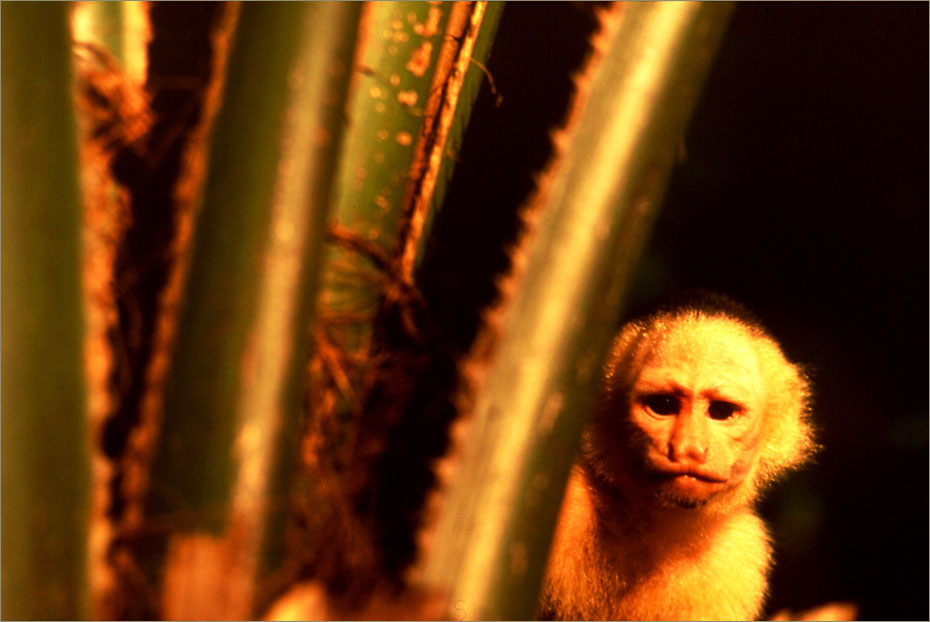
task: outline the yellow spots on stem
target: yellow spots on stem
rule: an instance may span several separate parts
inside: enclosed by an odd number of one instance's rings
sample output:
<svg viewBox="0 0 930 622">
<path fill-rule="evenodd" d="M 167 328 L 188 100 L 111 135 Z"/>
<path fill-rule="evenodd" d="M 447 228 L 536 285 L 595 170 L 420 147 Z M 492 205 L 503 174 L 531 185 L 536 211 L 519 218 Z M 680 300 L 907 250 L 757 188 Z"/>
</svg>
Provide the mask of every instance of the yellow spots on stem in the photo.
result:
<svg viewBox="0 0 930 622">
<path fill-rule="evenodd" d="M 378 113 L 380 114 L 385 112 L 386 108 L 385 104 L 383 102 L 379 101 L 374 104 L 374 110 Z"/>
<path fill-rule="evenodd" d="M 409 146 L 412 142 L 412 137 L 410 133 L 406 131 L 399 131 L 395 137 L 395 141 L 399 144 L 403 146 Z"/>
<path fill-rule="evenodd" d="M 419 47 L 414 51 L 410 59 L 404 67 L 416 77 L 423 77 L 430 65 L 433 46 L 431 42 L 427 41 L 423 41 Z"/>
<path fill-rule="evenodd" d="M 391 208 L 391 203 L 388 198 L 380 194 L 375 197 L 374 202 L 382 211 L 387 211 Z"/>
<path fill-rule="evenodd" d="M 403 105 L 411 107 L 415 105 L 418 99 L 418 93 L 413 90 L 406 90 L 398 92 L 397 97 L 398 102 Z"/>
<path fill-rule="evenodd" d="M 388 139 L 389 137 L 389 132 L 385 129 L 381 129 L 377 131 L 376 136 L 378 140 L 383 141 Z"/>
<path fill-rule="evenodd" d="M 442 11 L 440 7 L 436 5 L 431 5 L 429 11 L 426 23 L 413 23 L 414 31 L 417 34 L 424 37 L 431 37 L 436 34 L 438 30 L 438 26 L 442 16 Z"/>
<path fill-rule="evenodd" d="M 393 74 L 389 77 L 389 81 L 391 85 L 396 87 L 400 85 L 401 79 L 400 75 L 396 74 Z"/>
<path fill-rule="evenodd" d="M 385 93 L 378 85 L 374 85 L 370 88 L 369 93 L 372 98 L 379 99 L 383 98 L 385 95 Z"/>
<path fill-rule="evenodd" d="M 362 166 L 358 166 L 354 172 L 352 183 L 353 188 L 357 191 L 360 191 L 364 188 L 365 180 L 368 176 L 368 171 Z"/>
</svg>

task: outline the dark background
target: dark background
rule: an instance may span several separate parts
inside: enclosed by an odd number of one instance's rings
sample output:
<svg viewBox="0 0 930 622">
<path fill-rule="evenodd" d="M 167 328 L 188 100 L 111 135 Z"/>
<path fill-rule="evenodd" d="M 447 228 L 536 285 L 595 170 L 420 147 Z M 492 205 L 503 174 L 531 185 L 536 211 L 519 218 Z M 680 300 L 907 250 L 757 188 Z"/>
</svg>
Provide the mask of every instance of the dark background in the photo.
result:
<svg viewBox="0 0 930 622">
<path fill-rule="evenodd" d="M 780 340 L 790 357 L 807 365 L 815 383 L 814 416 L 823 448 L 814 464 L 771 491 L 762 509 L 775 534 L 776 564 L 767 613 L 783 607 L 798 609 L 836 600 L 856 601 L 864 619 L 926 619 L 928 614 L 928 124 L 928 5 L 924 3 L 739 3 L 685 137 L 686 159 L 676 168 L 634 291 L 638 299 L 696 285 L 729 293 L 757 312 Z"/>
</svg>

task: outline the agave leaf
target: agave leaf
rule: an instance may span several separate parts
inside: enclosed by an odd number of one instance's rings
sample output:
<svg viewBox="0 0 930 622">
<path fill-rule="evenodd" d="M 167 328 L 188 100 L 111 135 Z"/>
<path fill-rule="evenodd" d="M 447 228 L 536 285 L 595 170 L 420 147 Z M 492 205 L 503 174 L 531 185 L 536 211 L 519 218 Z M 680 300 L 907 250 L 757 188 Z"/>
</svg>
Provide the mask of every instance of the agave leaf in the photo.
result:
<svg viewBox="0 0 930 622">
<path fill-rule="evenodd" d="M 449 592 L 456 612 L 469 618 L 524 619 L 532 617 L 561 496 L 630 276 L 648 230 L 676 149 L 730 7 L 715 3 L 631 3 L 606 9 L 590 66 L 579 79 L 580 96 L 565 132 L 556 138 L 565 155 L 554 164 L 532 211 L 538 212 L 538 230 L 518 252 L 524 271 L 515 277 L 515 293 L 504 311 L 500 340 L 476 399 L 474 413 L 456 475 L 439 518 L 433 546 L 424 565 L 426 582 Z"/>
<path fill-rule="evenodd" d="M 146 51 L 138 45 L 141 39 L 145 39 L 147 34 L 146 3 L 110 0 L 99 1 L 82 1 L 75 4 L 72 26 L 75 41 L 95 45 L 105 51 L 124 68 L 126 75 L 139 84 L 144 81 Z"/>
<path fill-rule="evenodd" d="M 311 368 L 311 424 L 306 435 L 314 471 L 320 464 L 327 473 L 308 473 L 308 485 L 311 489 L 328 477 L 345 475 L 340 465 L 351 464 L 355 480 L 339 489 L 350 497 L 354 491 L 364 490 L 373 468 L 369 461 L 376 458 L 385 438 L 382 432 L 397 422 L 389 415 L 364 409 L 368 393 L 381 381 L 382 352 L 376 332 L 392 332 L 385 328 L 394 309 L 409 310 L 413 296 L 413 267 L 427 211 L 437 200 L 436 187 L 451 130 L 460 131 L 467 118 L 482 73 L 470 62 L 480 42 L 479 54 L 486 54 L 489 47 L 485 27 L 492 32 L 500 9 L 487 11 L 487 2 L 430 3 L 412 2 L 382 2 L 366 4 L 353 93 L 349 103 L 346 147 L 340 160 L 331 234 L 320 295 L 320 314 L 315 355 Z M 314 514 L 307 522 L 324 533 L 345 519 L 327 484 L 312 493 Z M 310 535 L 309 540 L 333 549 L 326 536 Z M 357 569 L 346 572 L 357 578 L 364 573 Z M 368 556 L 345 554 L 343 560 Z M 331 517 L 319 508 L 330 507 Z M 372 452 L 358 447 L 376 447 Z"/>
<path fill-rule="evenodd" d="M 98 2 L 79 2 L 75 4 L 73 20 L 73 26 L 76 41 L 92 43 L 106 49 L 113 57 L 121 62 L 125 58 L 124 49 L 124 20 L 126 3 L 113 0 L 102 0 Z"/>
<path fill-rule="evenodd" d="M 87 615 L 86 559 L 89 486 L 89 444 L 82 359 L 83 318 L 80 282 L 81 220 L 75 120 L 71 92 L 71 54 L 67 6 L 59 3 L 2 4 L 2 117 L 2 233 L 0 257 L 2 289 L 0 409 L 2 413 L 2 617 L 26 619 L 77 619 Z"/>
<path fill-rule="evenodd" d="M 340 166 L 334 214 L 335 236 L 340 243 L 329 250 L 320 307 L 331 320 L 325 337 L 348 354 L 346 360 L 363 358 L 370 344 L 372 323 L 379 299 L 400 283 L 410 284 L 417 251 L 422 246 L 424 224 L 433 208 L 441 202 L 445 179 L 450 174 L 446 156 L 461 136 L 483 75 L 478 68 L 488 52 L 502 7 L 496 3 L 474 2 L 440 3 L 402 2 L 381 2 L 368 4 L 357 79 L 349 110 L 350 128 Z M 361 382 L 349 369 L 348 384 L 341 383 L 343 402 L 356 406 Z"/>
<path fill-rule="evenodd" d="M 358 5 L 351 3 L 250 3 L 242 6 L 230 53 L 225 88 L 210 146 L 209 170 L 199 200 L 186 287 L 178 324 L 178 335 L 164 394 L 163 442 L 153 470 L 151 513 L 174 518 L 175 532 L 169 539 L 165 574 L 164 615 L 171 617 L 252 617 L 257 573 L 276 559 L 295 452 L 302 376 L 309 346 L 309 326 L 335 158 L 341 143 L 342 107 L 358 23 Z M 210 594 L 222 595 L 221 601 L 211 601 Z"/>
<path fill-rule="evenodd" d="M 71 22 L 75 53 L 76 91 L 84 219 L 83 282 L 87 320 L 85 343 L 89 418 L 92 437 L 98 441 L 106 437 L 106 423 L 120 407 L 119 383 L 110 381 L 130 369 L 117 369 L 118 354 L 110 338 L 120 332 L 116 284 L 120 280 L 115 269 L 119 241 L 125 238 L 127 225 L 132 222 L 130 192 L 112 174 L 113 161 L 120 149 L 138 148 L 138 143 L 150 129 L 152 117 L 143 89 L 148 33 L 147 3 L 107 2 L 76 2 Z M 103 442 L 95 442 L 92 452 L 92 508 L 89 539 L 89 580 L 91 587 L 92 614 L 96 617 L 114 617 L 100 607 L 116 582 L 108 559 L 115 532 L 110 512 L 112 505 L 112 483 L 118 472 L 114 462 L 106 454 Z"/>
<path fill-rule="evenodd" d="M 335 242 L 328 248 L 320 296 L 321 330 L 317 331 L 318 349 L 313 383 L 327 396 L 316 399 L 316 420 L 346 420 L 359 411 L 375 365 L 369 356 L 376 317 L 385 299 L 395 304 L 412 285 L 413 270 L 431 208 L 439 205 L 450 168 L 444 156 L 460 138 L 483 75 L 472 62 L 473 56 L 486 57 L 501 9 L 484 2 L 431 3 L 411 2 L 381 2 L 367 4 L 358 61 L 358 74 L 349 106 L 349 129 L 339 167 L 331 236 Z"/>
<path fill-rule="evenodd" d="M 454 3 L 376 2 L 366 4 L 354 87 L 348 110 L 349 129 L 339 166 L 333 214 L 334 226 L 341 242 L 328 250 L 321 294 L 321 313 L 338 321 L 329 323 L 328 337 L 343 351 L 364 358 L 371 337 L 373 320 L 379 297 L 383 294 L 398 244 L 398 236 L 403 226 L 404 207 L 418 140 L 424 125 L 426 109 L 444 33 Z M 358 378 L 351 378 L 353 387 L 342 386 L 350 404 L 357 400 Z M 359 321 L 344 321 L 340 318 L 359 318 Z"/>
</svg>

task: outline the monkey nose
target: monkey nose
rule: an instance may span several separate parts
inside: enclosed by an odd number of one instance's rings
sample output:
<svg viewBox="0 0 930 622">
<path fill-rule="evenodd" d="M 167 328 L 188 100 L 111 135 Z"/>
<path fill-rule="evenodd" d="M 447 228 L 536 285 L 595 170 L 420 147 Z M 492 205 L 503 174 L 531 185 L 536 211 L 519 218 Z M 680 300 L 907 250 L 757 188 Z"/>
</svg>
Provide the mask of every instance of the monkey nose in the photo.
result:
<svg viewBox="0 0 930 622">
<path fill-rule="evenodd" d="M 708 447 L 697 444 L 682 444 L 670 443 L 668 458 L 674 462 L 689 462 L 706 463 L 708 452 Z"/>
<path fill-rule="evenodd" d="M 706 462 L 708 454 L 708 445 L 706 431 L 699 422 L 689 421 L 690 417 L 686 417 L 684 421 L 678 421 L 669 440 L 668 457 L 674 462 L 693 462 L 702 463 Z"/>
</svg>

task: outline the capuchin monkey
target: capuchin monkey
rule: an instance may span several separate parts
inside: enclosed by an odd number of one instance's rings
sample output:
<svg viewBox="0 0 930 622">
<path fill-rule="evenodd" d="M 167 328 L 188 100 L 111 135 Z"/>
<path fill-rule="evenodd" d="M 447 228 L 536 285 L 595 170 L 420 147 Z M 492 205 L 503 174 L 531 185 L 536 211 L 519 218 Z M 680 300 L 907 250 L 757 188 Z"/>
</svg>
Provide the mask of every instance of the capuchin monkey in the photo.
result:
<svg viewBox="0 0 930 622">
<path fill-rule="evenodd" d="M 810 386 L 799 368 L 786 360 L 778 344 L 744 308 L 723 296 L 704 295 L 660 308 L 657 312 L 627 323 L 617 337 L 607 364 L 602 392 L 583 437 L 581 452 L 569 481 L 550 556 L 539 614 L 544 619 L 709 620 L 755 619 L 761 612 L 771 560 L 770 536 L 752 506 L 760 491 L 785 471 L 800 464 L 815 449 L 807 417 Z"/>
</svg>

